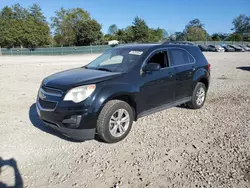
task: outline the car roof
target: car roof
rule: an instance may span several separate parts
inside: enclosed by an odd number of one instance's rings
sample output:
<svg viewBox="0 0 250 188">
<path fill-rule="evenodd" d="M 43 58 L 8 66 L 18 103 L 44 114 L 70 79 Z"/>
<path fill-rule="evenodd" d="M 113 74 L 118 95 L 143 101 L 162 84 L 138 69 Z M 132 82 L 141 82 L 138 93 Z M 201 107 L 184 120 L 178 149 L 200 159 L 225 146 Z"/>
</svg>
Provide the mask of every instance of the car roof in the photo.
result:
<svg viewBox="0 0 250 188">
<path fill-rule="evenodd" d="M 139 49 L 144 50 L 142 49 L 147 49 L 157 46 L 161 45 L 159 44 L 127 44 L 120 46 L 119 46 L 115 48 L 124 49 L 132 49 L 130 50 L 135 49 Z"/>
<path fill-rule="evenodd" d="M 132 50 L 134 49 L 139 50 L 143 50 L 147 49 L 148 50 L 155 50 L 159 48 L 169 47 L 173 47 L 188 48 L 195 47 L 193 48 L 198 48 L 198 46 L 186 43 L 181 44 L 179 43 L 168 43 L 170 44 L 166 43 L 162 43 L 164 44 L 158 43 L 153 43 L 149 44 L 128 44 L 116 47 L 116 48 L 121 49 L 127 49 Z"/>
</svg>

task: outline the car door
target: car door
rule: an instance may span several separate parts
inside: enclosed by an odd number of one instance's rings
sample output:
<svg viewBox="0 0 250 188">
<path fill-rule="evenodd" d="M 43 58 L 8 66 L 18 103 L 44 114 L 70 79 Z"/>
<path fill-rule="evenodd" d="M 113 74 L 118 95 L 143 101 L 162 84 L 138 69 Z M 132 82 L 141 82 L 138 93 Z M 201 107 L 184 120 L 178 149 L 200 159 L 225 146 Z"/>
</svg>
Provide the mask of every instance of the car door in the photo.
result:
<svg viewBox="0 0 250 188">
<path fill-rule="evenodd" d="M 160 64 L 161 68 L 160 70 L 151 72 L 145 72 L 141 71 L 141 83 L 139 100 L 141 104 L 139 106 L 143 109 L 139 109 L 141 112 L 160 106 L 174 101 L 175 97 L 175 73 L 174 68 L 169 67 L 169 59 L 167 54 L 167 50 L 159 50 L 157 51 L 156 51 L 147 58 L 143 66 L 144 66 L 149 63 L 156 63 Z"/>
<path fill-rule="evenodd" d="M 195 59 L 189 52 L 184 49 L 180 48 L 171 48 L 168 50 L 170 59 L 171 65 L 174 69 L 176 76 L 176 88 L 175 99 L 178 100 L 184 99 L 185 97 L 189 97 L 192 95 L 193 85 L 193 78 L 195 71 L 196 67 L 195 66 Z"/>
</svg>

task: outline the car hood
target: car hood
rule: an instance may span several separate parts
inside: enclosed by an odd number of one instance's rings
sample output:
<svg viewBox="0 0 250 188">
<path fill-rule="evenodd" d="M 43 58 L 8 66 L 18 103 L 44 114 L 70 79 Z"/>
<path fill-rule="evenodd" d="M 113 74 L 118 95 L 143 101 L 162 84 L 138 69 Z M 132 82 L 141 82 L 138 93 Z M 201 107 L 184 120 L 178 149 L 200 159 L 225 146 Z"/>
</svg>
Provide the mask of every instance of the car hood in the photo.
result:
<svg viewBox="0 0 250 188">
<path fill-rule="evenodd" d="M 67 90 L 77 86 L 88 84 L 93 84 L 117 77 L 118 76 L 122 74 L 123 73 L 117 72 L 110 72 L 81 68 L 76 68 L 56 73 L 54 74 L 45 78 L 42 83 L 44 86 L 59 89 L 63 91 L 67 91 Z"/>
</svg>

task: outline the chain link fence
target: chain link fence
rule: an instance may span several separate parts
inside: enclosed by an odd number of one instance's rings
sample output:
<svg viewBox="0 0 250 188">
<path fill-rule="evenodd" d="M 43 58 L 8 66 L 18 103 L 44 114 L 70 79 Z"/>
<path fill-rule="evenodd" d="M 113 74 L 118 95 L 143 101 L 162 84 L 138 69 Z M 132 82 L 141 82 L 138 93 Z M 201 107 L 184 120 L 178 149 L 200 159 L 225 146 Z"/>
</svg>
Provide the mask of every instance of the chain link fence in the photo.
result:
<svg viewBox="0 0 250 188">
<path fill-rule="evenodd" d="M 234 41 L 194 41 L 196 42 L 191 42 L 198 45 L 245 45 L 250 44 L 250 42 L 246 42 L 242 41 L 238 42 Z M 188 42 L 190 42 L 189 40 Z"/>
<path fill-rule="evenodd" d="M 41 48 L 30 49 L 26 48 L 11 48 L 9 49 L 5 48 L 1 48 L 0 51 L 0 55 L 8 55 L 12 56 L 17 55 L 61 55 L 80 54 L 86 54 L 101 53 L 105 51 L 106 50 L 112 48 L 108 45 L 98 45 L 94 46 L 86 46 L 68 47 L 59 47 Z"/>
<path fill-rule="evenodd" d="M 9 48 L 11 49 L 4 48 L 0 48 L 0 55 L 6 55 L 10 56 L 21 55 L 64 55 L 83 54 L 103 53 L 104 51 L 113 48 L 108 45 L 93 45 L 91 46 L 87 46 L 67 47 L 59 47 L 39 48 L 32 49 L 24 48 Z M 191 43 L 198 44 L 214 45 L 229 44 L 237 45 L 241 44 L 246 45 L 250 43 L 248 42 L 243 42 L 225 41 L 196 41 Z"/>
</svg>

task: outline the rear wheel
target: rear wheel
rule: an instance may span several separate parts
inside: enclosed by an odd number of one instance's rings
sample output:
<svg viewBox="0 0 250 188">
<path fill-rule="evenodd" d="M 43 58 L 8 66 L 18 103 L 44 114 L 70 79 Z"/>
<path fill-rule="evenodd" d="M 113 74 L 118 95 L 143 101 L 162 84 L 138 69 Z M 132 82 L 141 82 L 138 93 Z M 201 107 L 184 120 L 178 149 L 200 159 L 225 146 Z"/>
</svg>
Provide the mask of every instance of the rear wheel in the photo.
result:
<svg viewBox="0 0 250 188">
<path fill-rule="evenodd" d="M 188 107 L 193 109 L 197 109 L 201 108 L 204 104 L 206 99 L 206 87 L 204 83 L 198 82 L 193 92 L 192 98 L 190 102 L 188 103 Z"/>
<path fill-rule="evenodd" d="M 119 100 L 112 100 L 108 102 L 107 102 L 101 111 L 98 117 L 97 124 L 97 132 L 99 137 L 104 141 L 110 143 L 114 143 L 123 140 L 128 134 L 132 126 L 132 125 L 134 118 L 133 111 L 130 105 L 127 103 L 123 101 Z"/>
</svg>

